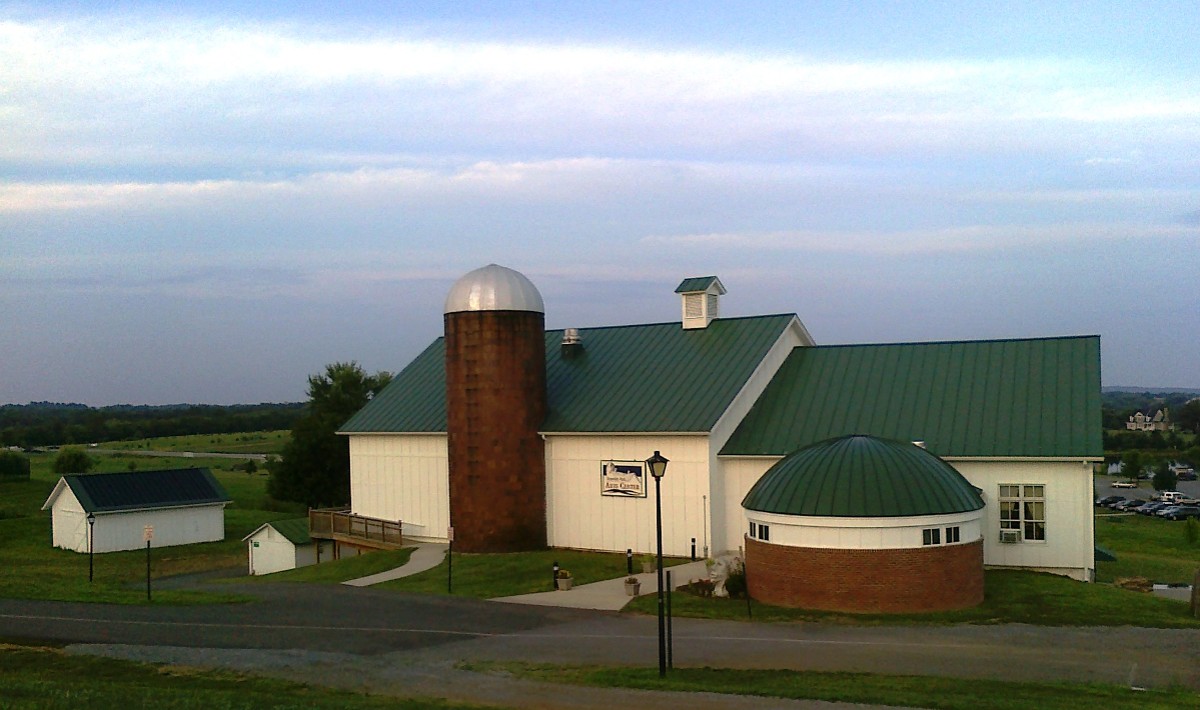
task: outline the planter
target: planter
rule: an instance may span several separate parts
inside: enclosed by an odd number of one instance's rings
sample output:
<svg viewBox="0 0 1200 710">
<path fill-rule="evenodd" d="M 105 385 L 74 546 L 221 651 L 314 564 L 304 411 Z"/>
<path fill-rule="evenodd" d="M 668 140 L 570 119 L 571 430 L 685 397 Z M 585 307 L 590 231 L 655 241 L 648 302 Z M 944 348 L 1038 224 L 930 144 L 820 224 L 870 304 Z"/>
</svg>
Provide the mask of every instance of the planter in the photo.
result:
<svg viewBox="0 0 1200 710">
<path fill-rule="evenodd" d="M 571 578 L 559 578 L 557 581 L 559 591 L 566 591 L 572 589 L 573 579 Z"/>
<path fill-rule="evenodd" d="M 631 597 L 635 597 L 639 595 L 640 591 L 640 582 L 632 583 L 626 582 L 624 585 L 626 594 Z"/>
<path fill-rule="evenodd" d="M 656 565 L 654 561 L 643 561 L 641 565 L 643 574 L 648 574 L 656 572 Z"/>
</svg>

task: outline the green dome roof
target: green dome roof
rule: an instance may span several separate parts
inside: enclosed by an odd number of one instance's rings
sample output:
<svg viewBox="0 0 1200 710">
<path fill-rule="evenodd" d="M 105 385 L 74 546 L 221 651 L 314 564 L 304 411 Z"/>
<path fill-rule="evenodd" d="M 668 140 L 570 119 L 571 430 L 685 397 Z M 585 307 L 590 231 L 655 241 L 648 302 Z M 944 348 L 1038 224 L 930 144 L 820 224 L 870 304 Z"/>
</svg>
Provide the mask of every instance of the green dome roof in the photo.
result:
<svg viewBox="0 0 1200 710">
<path fill-rule="evenodd" d="M 894 517 L 950 514 L 978 510 L 984 506 L 980 493 L 956 470 L 937 456 L 914 444 L 861 435 L 851 435 L 823 441 L 795 451 L 772 466 L 751 489 L 742 502 L 744 509 L 762 512 L 806 516 L 855 517 Z"/>
</svg>

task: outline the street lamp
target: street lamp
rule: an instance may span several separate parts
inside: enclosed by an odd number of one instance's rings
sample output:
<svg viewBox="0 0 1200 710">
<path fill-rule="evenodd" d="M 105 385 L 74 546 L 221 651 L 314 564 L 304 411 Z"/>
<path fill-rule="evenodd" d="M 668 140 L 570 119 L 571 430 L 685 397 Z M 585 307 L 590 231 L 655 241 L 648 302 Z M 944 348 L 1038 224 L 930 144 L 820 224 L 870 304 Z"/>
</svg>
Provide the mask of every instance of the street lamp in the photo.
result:
<svg viewBox="0 0 1200 710">
<path fill-rule="evenodd" d="M 93 582 L 94 560 L 94 526 L 96 518 L 94 512 L 89 512 L 86 518 L 88 525 L 88 541 L 89 563 L 89 583 Z"/>
<path fill-rule="evenodd" d="M 655 481 L 656 501 L 657 574 L 658 641 L 659 663 L 659 677 L 665 677 L 666 671 L 666 649 L 665 626 L 662 530 L 661 501 L 661 480 L 665 473 L 669 461 L 656 450 L 651 458 L 646 460 L 646 465 Z"/>
</svg>

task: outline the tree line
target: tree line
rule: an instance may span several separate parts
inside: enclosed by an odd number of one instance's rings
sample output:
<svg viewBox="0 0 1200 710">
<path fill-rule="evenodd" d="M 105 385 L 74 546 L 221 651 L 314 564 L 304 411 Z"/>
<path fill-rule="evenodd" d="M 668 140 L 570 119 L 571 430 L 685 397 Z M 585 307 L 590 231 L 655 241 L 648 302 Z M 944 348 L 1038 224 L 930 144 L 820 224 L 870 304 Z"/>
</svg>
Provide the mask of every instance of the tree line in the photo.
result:
<svg viewBox="0 0 1200 710">
<path fill-rule="evenodd" d="M 28 448 L 46 446 L 79 445 L 96 442 L 200 434 L 222 434 L 255 431 L 290 429 L 305 413 L 306 403 L 267 403 L 247 405 L 121 405 L 98 407 L 68 403 L 35 402 L 23 405 L 0 405 L 0 445 Z"/>
</svg>

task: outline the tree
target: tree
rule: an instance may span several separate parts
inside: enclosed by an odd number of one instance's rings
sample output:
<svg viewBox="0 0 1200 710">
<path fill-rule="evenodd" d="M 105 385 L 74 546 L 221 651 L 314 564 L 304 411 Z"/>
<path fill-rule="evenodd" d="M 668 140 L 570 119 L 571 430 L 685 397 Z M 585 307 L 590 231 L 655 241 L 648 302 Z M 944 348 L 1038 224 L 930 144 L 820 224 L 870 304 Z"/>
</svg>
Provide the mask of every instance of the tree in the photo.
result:
<svg viewBox="0 0 1200 710">
<path fill-rule="evenodd" d="M 81 449 L 69 447 L 61 450 L 55 459 L 53 465 L 53 472 L 57 474 L 85 473 L 91 470 L 94 464 L 93 460 Z"/>
<path fill-rule="evenodd" d="M 1186 403 L 1178 409 L 1175 416 L 1177 425 L 1196 434 L 1200 434 L 1200 398 L 1196 398 Z"/>
<path fill-rule="evenodd" d="M 306 413 L 295 423 L 290 440 L 285 446 L 280 461 L 267 464 L 270 474 L 268 490 L 274 498 L 302 502 L 311 507 L 343 505 L 349 502 L 349 445 L 347 437 L 336 435 L 337 430 L 391 380 L 392 374 L 382 371 L 370 376 L 355 362 L 326 365 L 324 373 L 309 377 L 309 400 Z"/>
<path fill-rule="evenodd" d="M 1152 483 L 1155 490 L 1161 491 L 1174 490 L 1178 482 L 1177 474 L 1171 469 L 1169 460 L 1163 459 L 1156 465 Z"/>
<path fill-rule="evenodd" d="M 30 475 L 30 463 L 28 458 L 19 453 L 11 451 L 0 451 L 0 481 L 7 478 L 14 479 L 29 479 Z"/>
<path fill-rule="evenodd" d="M 1122 473 L 1132 481 L 1136 481 L 1142 469 L 1142 460 L 1140 452 L 1136 450 L 1131 450 L 1124 453 L 1122 459 Z"/>
</svg>

